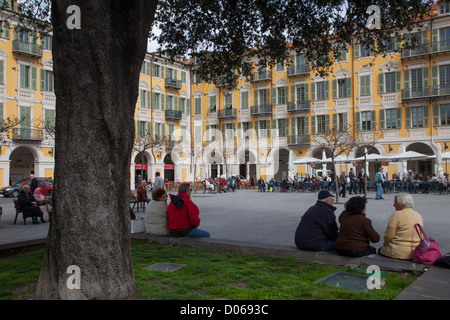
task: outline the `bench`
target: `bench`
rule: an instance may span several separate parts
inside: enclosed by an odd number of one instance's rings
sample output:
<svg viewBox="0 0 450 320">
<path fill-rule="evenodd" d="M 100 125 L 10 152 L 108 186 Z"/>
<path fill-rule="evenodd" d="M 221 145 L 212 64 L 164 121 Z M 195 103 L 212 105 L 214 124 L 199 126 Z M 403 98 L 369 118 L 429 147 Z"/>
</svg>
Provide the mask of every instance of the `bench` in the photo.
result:
<svg viewBox="0 0 450 320">
<path fill-rule="evenodd" d="M 20 208 L 19 210 L 18 203 L 18 198 L 13 198 L 15 210 L 16 212 L 14 223 L 15 224 L 16 224 L 19 213 L 22 213 L 23 221 L 24 219 L 24 224 L 26 224 L 26 218 L 22 210 Z"/>
</svg>

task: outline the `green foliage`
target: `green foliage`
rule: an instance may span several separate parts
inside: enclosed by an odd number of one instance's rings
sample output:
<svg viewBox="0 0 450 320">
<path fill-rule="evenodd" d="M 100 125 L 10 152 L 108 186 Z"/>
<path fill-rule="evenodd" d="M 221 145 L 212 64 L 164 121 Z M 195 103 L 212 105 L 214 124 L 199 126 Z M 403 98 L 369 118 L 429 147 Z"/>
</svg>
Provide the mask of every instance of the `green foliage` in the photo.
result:
<svg viewBox="0 0 450 320">
<path fill-rule="evenodd" d="M 384 43 L 392 36 L 400 35 L 401 31 L 407 30 L 411 31 L 413 27 L 419 25 L 429 11 L 433 0 L 402 0 L 324 1 L 272 0 L 268 1 L 254 0 L 223 0 L 219 1 L 203 0 L 164 0 L 159 2 L 155 25 L 161 30 L 160 35 L 155 37 L 158 41 L 162 50 L 172 57 L 189 54 L 194 56 L 199 64 L 194 64 L 197 72 L 212 82 L 225 78 L 229 84 L 239 75 L 248 76 L 256 70 L 246 70 L 241 67 L 252 58 L 258 58 L 262 65 L 271 65 L 284 60 L 294 51 L 306 54 L 313 70 L 323 74 L 332 66 L 333 60 L 331 53 L 348 47 L 349 44 L 358 43 L 364 45 L 375 42 L 379 44 L 374 50 L 382 53 L 385 49 Z M 372 4 L 380 8 L 379 28 L 368 27 L 371 15 L 367 10 Z"/>
</svg>

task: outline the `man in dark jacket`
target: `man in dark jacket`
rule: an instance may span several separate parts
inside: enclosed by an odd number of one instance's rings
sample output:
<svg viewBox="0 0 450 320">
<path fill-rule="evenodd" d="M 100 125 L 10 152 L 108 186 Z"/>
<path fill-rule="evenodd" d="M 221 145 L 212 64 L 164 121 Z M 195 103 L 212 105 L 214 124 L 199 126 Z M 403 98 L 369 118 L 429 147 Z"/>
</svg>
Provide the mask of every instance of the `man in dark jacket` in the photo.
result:
<svg viewBox="0 0 450 320">
<path fill-rule="evenodd" d="M 338 229 L 334 212 L 337 208 L 332 205 L 334 201 L 333 196 L 328 190 L 324 189 L 319 192 L 318 196 L 318 200 L 315 205 L 309 208 L 302 217 L 295 234 L 295 243 L 298 249 L 302 250 L 311 251 L 332 250 L 335 246 L 335 242 L 338 235 Z"/>
<path fill-rule="evenodd" d="M 204 237 L 209 238 L 210 236 L 209 232 L 197 228 L 200 224 L 199 211 L 198 207 L 193 203 L 190 197 L 191 191 L 189 183 L 181 183 L 177 195 L 170 195 L 171 201 L 168 207 L 168 226 L 170 235 L 184 237 L 184 236 L 191 237 Z"/>
</svg>

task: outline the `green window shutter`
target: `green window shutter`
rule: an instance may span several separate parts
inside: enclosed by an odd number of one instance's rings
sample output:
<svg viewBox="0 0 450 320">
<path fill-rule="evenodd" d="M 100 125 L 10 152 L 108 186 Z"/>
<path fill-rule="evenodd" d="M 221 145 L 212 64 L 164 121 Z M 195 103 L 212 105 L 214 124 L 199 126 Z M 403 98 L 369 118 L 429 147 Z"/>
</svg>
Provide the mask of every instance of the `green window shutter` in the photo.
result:
<svg viewBox="0 0 450 320">
<path fill-rule="evenodd" d="M 396 71 L 395 74 L 396 90 L 396 92 L 400 92 L 401 90 L 401 71 Z"/>
<path fill-rule="evenodd" d="M 190 114 L 191 106 L 191 99 L 186 99 L 186 107 L 185 111 L 186 109 L 186 114 L 188 115 Z"/>
<path fill-rule="evenodd" d="M 343 124 L 344 128 L 343 129 L 347 130 L 348 124 L 348 113 L 344 113 L 343 116 Z"/>
<path fill-rule="evenodd" d="M 314 134 L 312 135 L 316 134 L 316 117 L 317 116 L 313 115 L 311 117 L 311 134 Z"/>
<path fill-rule="evenodd" d="M 396 113 L 396 128 L 398 129 L 402 128 L 402 110 L 401 108 L 397 108 Z"/>
<path fill-rule="evenodd" d="M 311 100 L 314 101 L 316 100 L 315 90 L 316 88 L 316 84 L 313 82 L 311 85 Z"/>
<path fill-rule="evenodd" d="M 338 129 L 338 122 L 337 124 L 338 114 L 336 113 L 335 112 L 332 116 L 332 128 L 337 129 Z"/>
<path fill-rule="evenodd" d="M 286 86 L 284 88 L 284 104 L 287 104 L 288 102 L 288 96 L 289 98 L 288 92 L 288 88 L 290 87 Z"/>
<path fill-rule="evenodd" d="M 411 107 L 407 106 L 406 108 L 405 106 L 405 127 L 407 128 L 411 128 L 412 125 L 411 120 Z"/>
<path fill-rule="evenodd" d="M 377 111 L 373 110 L 371 112 L 371 130 L 376 130 L 376 112 Z"/>
<path fill-rule="evenodd" d="M 330 129 L 330 116 L 331 115 L 327 114 L 325 116 L 325 130 L 327 133 Z"/>
<path fill-rule="evenodd" d="M 149 91 L 145 91 L 146 97 L 146 106 L 149 110 L 150 108 L 151 100 L 151 96 L 150 98 L 151 92 Z"/>
<path fill-rule="evenodd" d="M 248 109 L 249 107 L 249 92 L 247 91 L 243 92 L 242 93 L 242 103 L 241 108 L 244 109 Z"/>
<path fill-rule="evenodd" d="M 145 107 L 145 92 L 144 90 L 140 90 L 140 102 L 139 106 L 141 107 Z"/>
<path fill-rule="evenodd" d="M 295 103 L 296 102 L 295 95 L 295 85 L 291 85 L 290 87 L 291 97 L 291 103 Z"/>
<path fill-rule="evenodd" d="M 439 126 L 440 124 L 440 114 L 439 116 L 440 110 L 439 105 L 435 103 L 432 107 L 433 109 L 433 126 Z"/>
<path fill-rule="evenodd" d="M 37 68 L 35 67 L 31 67 L 31 88 L 36 90 L 37 88 Z"/>
<path fill-rule="evenodd" d="M 273 105 L 277 105 L 276 93 L 277 89 L 278 88 L 273 87 L 275 88 L 272 88 L 272 103 Z"/>
<path fill-rule="evenodd" d="M 423 91 L 426 92 L 426 91 L 429 87 L 429 69 L 428 67 L 424 67 L 423 69 L 422 67 L 422 71 L 423 77 L 422 79 L 423 83 Z"/>
<path fill-rule="evenodd" d="M 40 89 L 41 91 L 45 91 L 45 71 L 46 70 L 42 69 L 40 71 Z"/>
<path fill-rule="evenodd" d="M 167 98 L 166 95 L 162 94 L 160 95 L 161 97 L 161 110 L 163 111 L 165 110 L 166 102 Z"/>
<path fill-rule="evenodd" d="M 305 134 L 309 134 L 309 119 L 308 117 L 304 117 L 304 130 Z"/>
<path fill-rule="evenodd" d="M 267 136 L 269 138 L 271 133 L 270 120 L 266 120 L 266 124 Z"/>
<path fill-rule="evenodd" d="M 432 52 L 438 52 L 439 50 L 439 46 L 438 29 L 432 29 L 431 33 L 432 35 Z"/>
<path fill-rule="evenodd" d="M 309 101 L 309 89 L 310 85 L 309 84 L 305 84 L 305 100 L 308 101 Z"/>
<path fill-rule="evenodd" d="M 284 121 L 284 136 L 289 136 L 289 118 L 285 118 Z M 292 135 L 294 135 L 294 131 L 292 131 Z M 292 119 L 294 119 L 293 117 Z"/>
<path fill-rule="evenodd" d="M 270 89 L 266 89 L 266 101 L 263 103 L 267 104 L 270 104 Z"/>
<path fill-rule="evenodd" d="M 0 84 L 5 84 L 4 69 L 4 61 L 2 60 L 0 60 Z"/>
<path fill-rule="evenodd" d="M 361 130 L 361 115 L 359 111 L 355 113 L 355 122 L 356 130 L 359 131 Z"/>
<path fill-rule="evenodd" d="M 327 80 L 325 80 L 325 100 L 328 100 L 329 98 L 329 81 Z"/>
<path fill-rule="evenodd" d="M 437 89 L 439 79 L 438 74 L 438 66 L 433 66 L 431 67 L 432 81 L 432 87 Z"/>
<path fill-rule="evenodd" d="M 354 44 L 354 56 L 355 58 L 359 58 L 361 54 L 360 52 L 361 46 L 360 44 L 356 44 L 355 46 Z"/>
<path fill-rule="evenodd" d="M 384 130 L 385 128 L 385 111 L 384 109 L 380 109 L 379 112 L 379 116 L 378 114 L 379 120 L 379 128 L 380 130 Z"/>
<path fill-rule="evenodd" d="M 333 79 L 335 80 L 332 80 L 332 98 L 335 99 L 337 98 L 337 79 Z"/>
<path fill-rule="evenodd" d="M 27 69 L 25 65 L 20 64 L 19 66 L 20 70 L 20 87 L 22 88 L 26 88 L 26 75 Z"/>
<path fill-rule="evenodd" d="M 255 127 L 255 130 L 256 138 L 259 138 L 259 122 L 257 119 L 254 123 Z"/>
<path fill-rule="evenodd" d="M 378 89 L 380 94 L 385 93 L 384 78 L 384 73 L 380 73 L 378 76 L 379 89 Z"/>
<path fill-rule="evenodd" d="M 429 106 L 427 105 L 425 106 L 423 106 L 423 123 L 424 127 L 428 127 L 429 125 Z"/>
<path fill-rule="evenodd" d="M 3 121 L 4 119 L 4 104 L 2 103 L 0 103 L 0 121 Z"/>
<path fill-rule="evenodd" d="M 352 95 L 352 84 L 351 77 L 349 77 L 345 79 L 347 86 L 347 98 L 350 98 Z M 366 76 L 368 79 L 370 83 L 370 76 Z"/>
<path fill-rule="evenodd" d="M 286 120 L 290 121 L 290 126 L 291 136 L 295 136 L 296 134 L 295 126 L 296 124 L 296 118 L 289 118 L 291 119 L 286 118 Z M 285 136 L 289 136 L 289 124 L 287 121 L 285 124 L 285 134 L 286 132 Z"/>
<path fill-rule="evenodd" d="M 156 96 L 155 92 L 152 92 L 152 109 L 155 109 L 156 103 Z"/>
<path fill-rule="evenodd" d="M 256 89 L 254 92 L 254 106 L 258 106 L 258 92 Z"/>
<path fill-rule="evenodd" d="M 404 70 L 404 89 L 410 89 L 410 70 Z"/>
</svg>

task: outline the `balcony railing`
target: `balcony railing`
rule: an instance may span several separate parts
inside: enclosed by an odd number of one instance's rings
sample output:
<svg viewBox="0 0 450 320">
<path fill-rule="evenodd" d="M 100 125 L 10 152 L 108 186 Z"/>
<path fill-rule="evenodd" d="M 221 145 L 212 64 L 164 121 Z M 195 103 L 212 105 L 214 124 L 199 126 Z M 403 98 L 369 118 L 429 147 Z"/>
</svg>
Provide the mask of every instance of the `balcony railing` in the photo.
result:
<svg viewBox="0 0 450 320">
<path fill-rule="evenodd" d="M 252 106 L 250 112 L 251 116 L 263 115 L 268 114 L 272 114 L 272 105 L 270 104 L 264 104 L 260 105 Z"/>
<path fill-rule="evenodd" d="M 171 78 L 166 78 L 165 81 L 165 86 L 168 87 L 177 89 L 181 89 L 182 85 L 182 84 L 181 80 L 179 80 Z"/>
<path fill-rule="evenodd" d="M 182 112 L 178 110 L 174 110 L 166 109 L 165 112 L 165 119 L 168 120 L 181 120 L 182 118 Z"/>
<path fill-rule="evenodd" d="M 402 59 L 413 58 L 427 55 L 434 54 L 450 52 L 450 40 L 442 40 L 444 41 L 440 41 L 429 43 L 419 44 L 414 47 L 415 48 L 409 49 L 403 49 L 402 52 Z"/>
<path fill-rule="evenodd" d="M 288 136 L 287 142 L 289 146 L 310 145 L 311 141 L 310 140 L 310 136 L 308 135 L 290 135 L 292 136 Z"/>
<path fill-rule="evenodd" d="M 217 80 L 217 87 L 232 87 L 236 86 L 236 79 L 228 79 L 228 80 L 224 78 L 221 78 Z"/>
<path fill-rule="evenodd" d="M 302 101 L 292 102 L 288 102 L 287 107 L 287 111 L 290 112 L 299 112 L 297 111 L 307 112 L 311 111 L 311 105 L 309 100 L 300 100 Z"/>
<path fill-rule="evenodd" d="M 12 140 L 31 141 L 42 141 L 43 139 L 43 130 L 38 129 L 20 128 L 15 128 L 13 129 L 12 130 Z"/>
<path fill-rule="evenodd" d="M 218 119 L 231 118 L 236 118 L 237 116 L 237 110 L 233 108 L 225 108 L 227 109 L 219 110 L 217 112 L 217 117 Z"/>
<path fill-rule="evenodd" d="M 299 65 L 297 66 L 293 66 L 289 67 L 287 71 L 287 75 L 288 77 L 302 75 L 307 75 L 311 72 L 310 71 L 309 65 Z"/>
<path fill-rule="evenodd" d="M 264 71 L 260 71 L 262 72 L 256 72 L 251 75 L 251 82 L 263 81 L 267 81 L 272 79 L 272 73 L 270 72 Z"/>
<path fill-rule="evenodd" d="M 13 53 L 19 53 L 29 55 L 35 57 L 42 57 L 43 55 L 43 51 L 42 47 L 34 43 L 26 42 L 18 40 L 14 40 L 13 43 Z"/>
<path fill-rule="evenodd" d="M 412 89 L 402 89 L 402 99 L 405 100 L 414 99 L 418 99 L 434 97 L 438 97 L 449 96 L 450 94 L 450 84 L 447 84 L 443 85 L 438 85 L 418 88 Z"/>
</svg>

